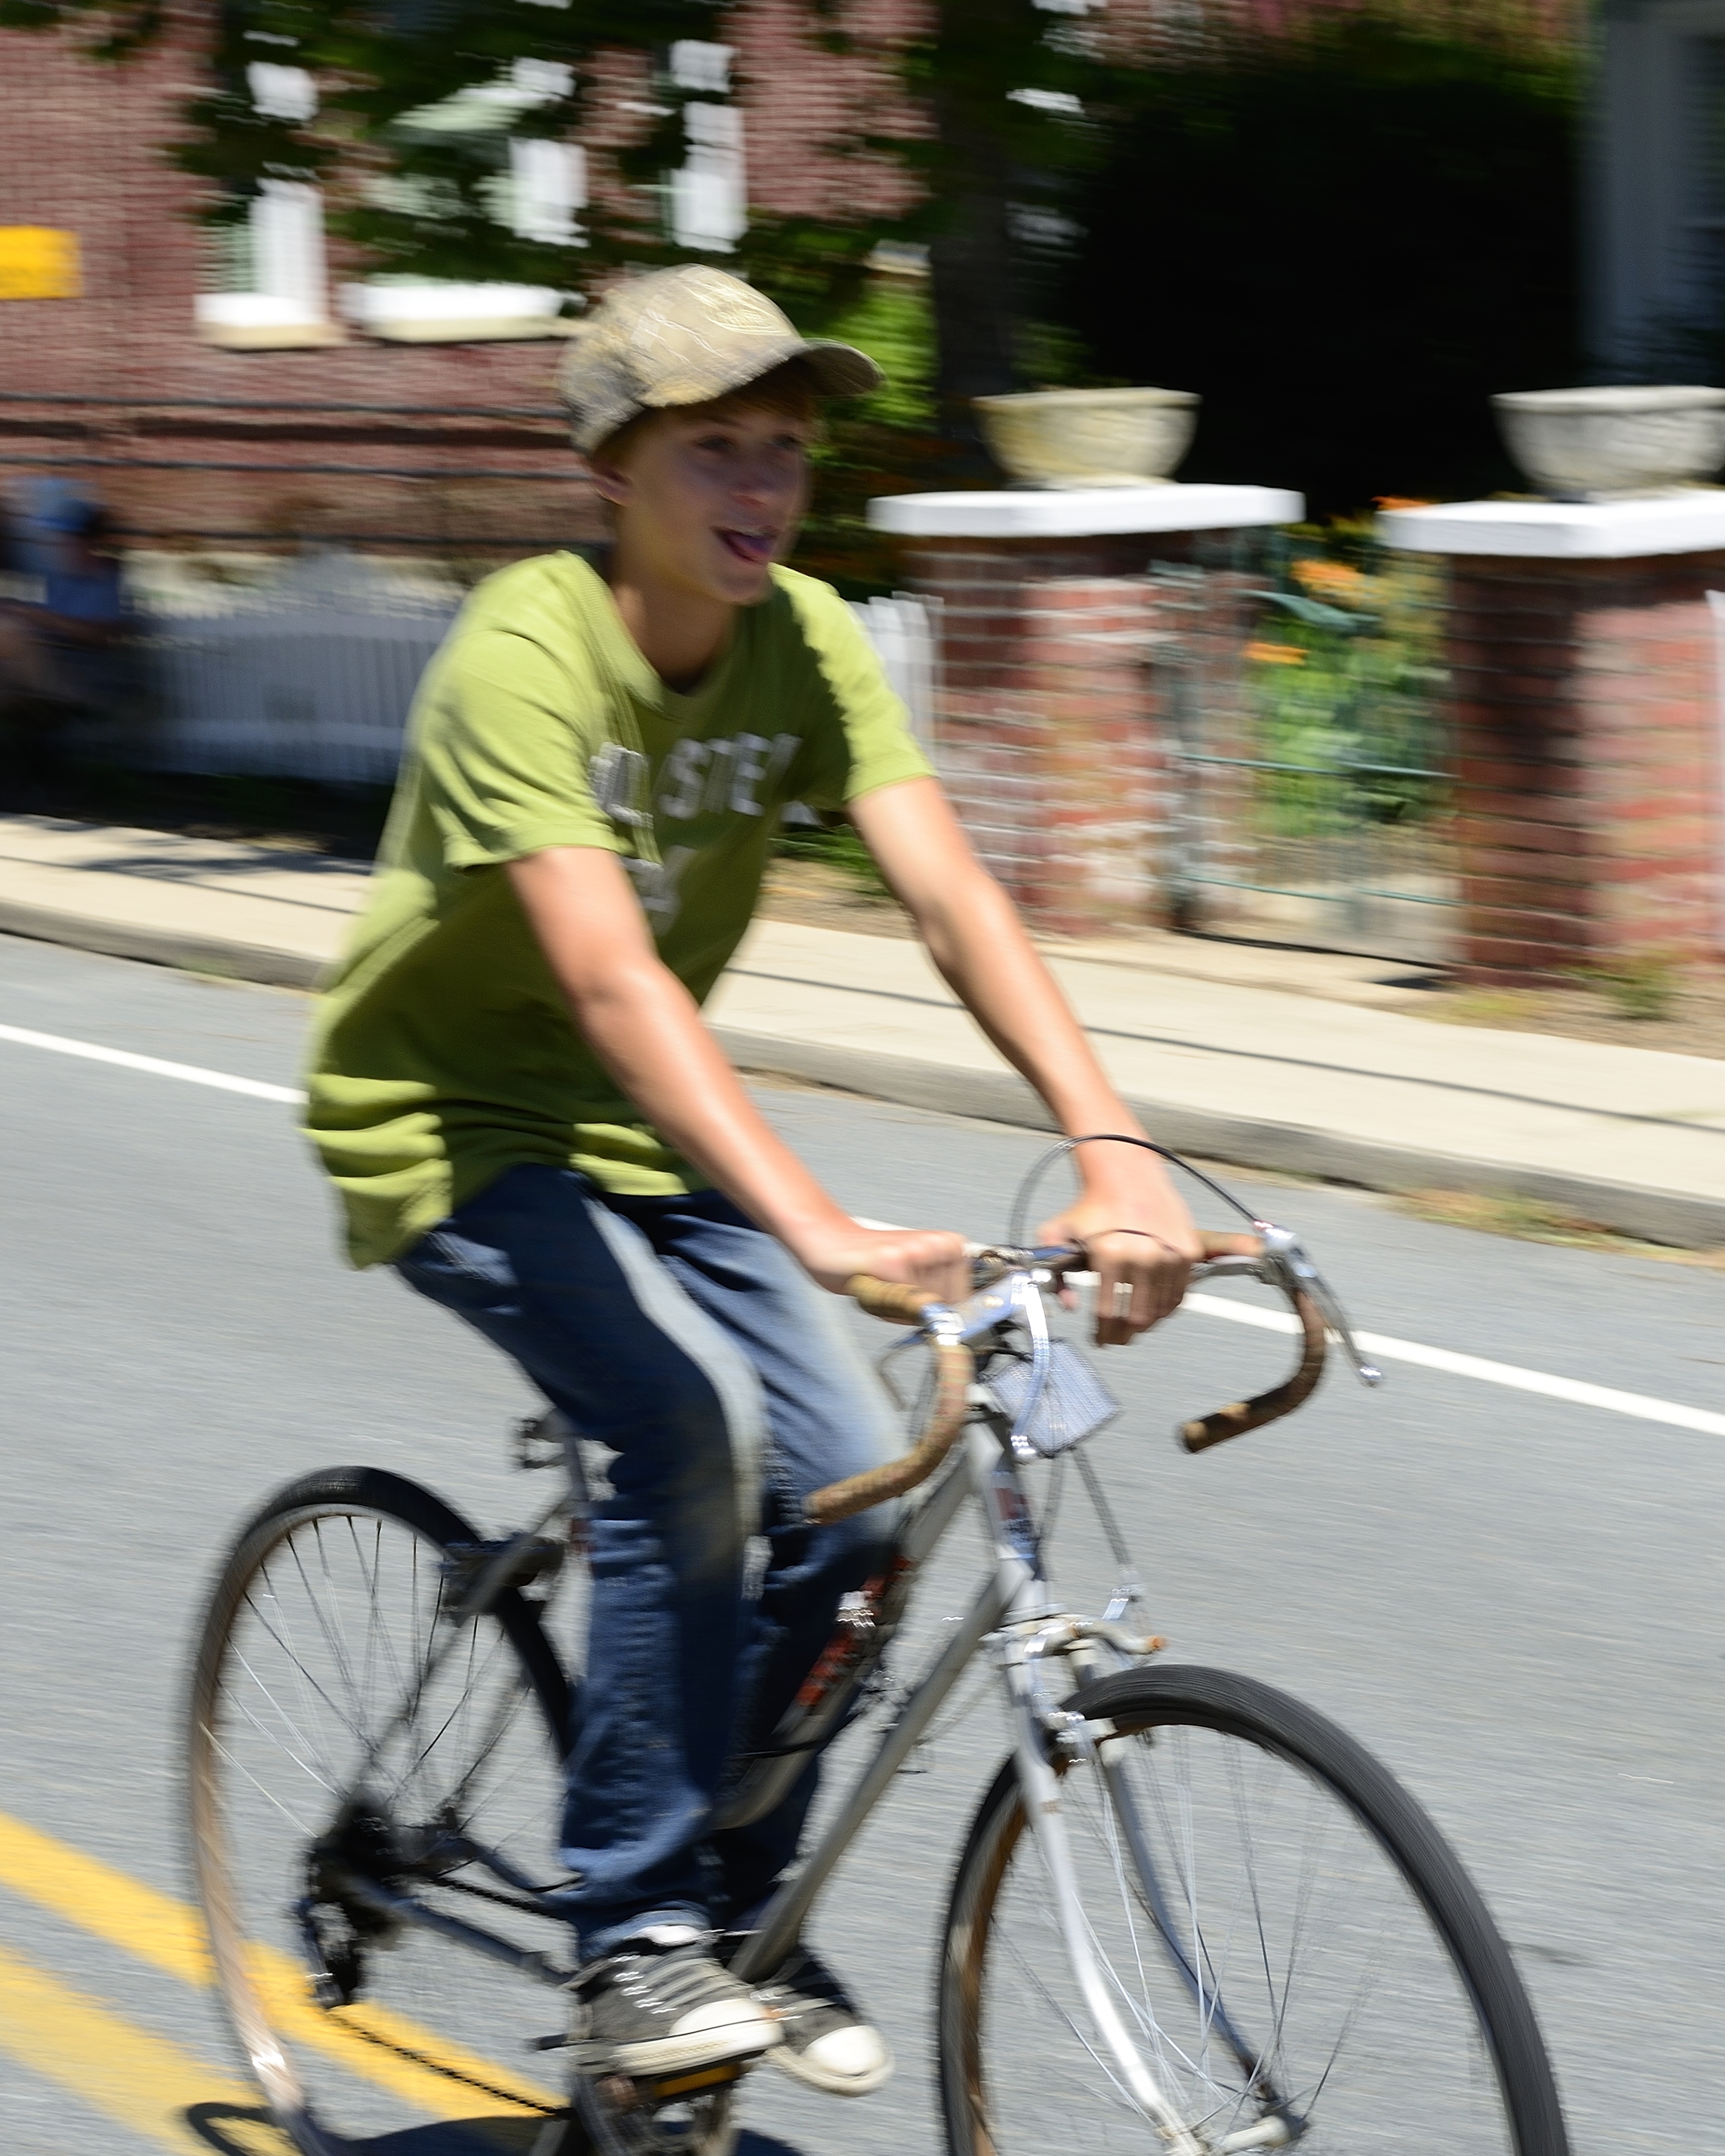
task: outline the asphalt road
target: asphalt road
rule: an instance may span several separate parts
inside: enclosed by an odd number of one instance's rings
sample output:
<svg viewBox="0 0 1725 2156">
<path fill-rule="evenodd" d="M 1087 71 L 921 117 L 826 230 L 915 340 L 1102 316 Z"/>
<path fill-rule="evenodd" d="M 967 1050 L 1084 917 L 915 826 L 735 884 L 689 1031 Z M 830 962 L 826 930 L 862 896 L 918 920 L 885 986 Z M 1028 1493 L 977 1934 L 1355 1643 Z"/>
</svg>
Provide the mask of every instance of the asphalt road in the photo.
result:
<svg viewBox="0 0 1725 2156">
<path fill-rule="evenodd" d="M 361 1459 L 419 1476 L 495 1527 L 511 1523 L 522 1501 L 501 1440 L 528 1394 L 501 1358 L 386 1276 L 350 1275 L 336 1261 L 331 1210 L 281 1105 L 0 1040 L 0 1259 L 9 1318 L 0 1335 L 0 2147 L 17 2156 L 266 2148 L 208 1993 L 172 1972 L 173 1917 L 124 1884 L 186 1896 L 175 1741 L 187 1656 L 203 1582 L 236 1523 L 270 1487 L 311 1466 Z M 1236 1395 L 1279 1363 L 1282 1342 L 1189 1314 L 1104 1369 L 1130 1410 L 1092 1448 L 1149 1582 L 1148 1620 L 1182 1658 L 1241 1667 L 1310 1698 L 1379 1752 L 1430 1807 L 1478 1878 L 1520 1957 L 1558 2064 L 1578 2148 L 1595 2156 L 1707 2146 L 1725 2055 L 1722 1841 L 1725 1440 L 1645 1420 L 1405 1367 L 1374 1397 L 1337 1375 L 1296 1421 L 1194 1461 L 1168 1441 L 1175 1419 Z M 1240 1179 L 1253 1203 L 1302 1229 L 1363 1324 L 1383 1332 L 1709 1409 L 1725 1405 L 1725 1281 L 1699 1270 L 1528 1245 L 1414 1222 L 1362 1195 Z M 935 2156 L 926 2008 L 930 1946 L 962 1824 L 1000 1751 L 986 1706 L 904 1779 L 849 1861 L 816 1934 L 888 2027 L 902 2067 L 886 2092 L 843 2108 L 762 2071 L 747 2092 L 752 2156 Z M 0 938 L 0 1023 L 290 1086 L 305 1009 L 302 998 Z M 762 1091 L 770 1116 L 859 1213 L 999 1234 L 1031 1135 L 809 1091 Z M 1076 1594 L 1107 1583 L 1094 1529 L 1068 1504 L 1058 1560 Z M 932 1617 L 965 1599 L 973 1558 L 960 1537 L 928 1597 Z"/>
</svg>

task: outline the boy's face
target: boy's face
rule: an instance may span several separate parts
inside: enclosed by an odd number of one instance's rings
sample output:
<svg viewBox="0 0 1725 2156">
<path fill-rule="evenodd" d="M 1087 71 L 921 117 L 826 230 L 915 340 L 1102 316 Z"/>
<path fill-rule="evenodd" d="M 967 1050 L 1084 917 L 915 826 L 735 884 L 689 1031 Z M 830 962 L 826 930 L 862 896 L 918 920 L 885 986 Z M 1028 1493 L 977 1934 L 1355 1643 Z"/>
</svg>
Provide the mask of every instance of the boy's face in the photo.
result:
<svg viewBox="0 0 1725 2156">
<path fill-rule="evenodd" d="M 750 605 L 767 596 L 771 565 L 789 551 L 809 500 L 809 453 L 817 430 L 813 415 L 729 398 L 711 405 L 661 412 L 629 443 L 619 463 L 608 463 L 602 449 L 593 461 L 599 491 L 617 506 L 619 552 L 634 575 L 647 574 L 690 593 L 730 605 Z"/>
</svg>

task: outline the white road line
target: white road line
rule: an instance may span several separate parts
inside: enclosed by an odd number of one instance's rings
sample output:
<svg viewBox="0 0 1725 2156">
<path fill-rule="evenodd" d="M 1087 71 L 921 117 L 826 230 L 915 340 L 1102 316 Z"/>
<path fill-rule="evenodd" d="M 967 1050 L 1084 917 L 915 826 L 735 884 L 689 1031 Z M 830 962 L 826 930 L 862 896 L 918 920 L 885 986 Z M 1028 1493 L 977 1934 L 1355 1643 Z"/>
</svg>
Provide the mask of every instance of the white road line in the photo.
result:
<svg viewBox="0 0 1725 2156">
<path fill-rule="evenodd" d="M 1725 1437 L 1725 1414 L 1375 1333 L 1358 1333 L 1358 1345 L 1370 1355 L 1671 1426 Z M 0 1040 L 287 1104 L 303 1103 L 302 1091 L 0 1024 Z M 1282 1332 L 1296 1330 L 1292 1315 L 1194 1291 L 1187 1296 L 1183 1308 L 1198 1314 Z M 859 1219 L 860 1225 L 891 1230 L 895 1224 Z"/>
<path fill-rule="evenodd" d="M 305 1097 L 301 1091 L 39 1032 L 0 1024 L 0 1040 L 168 1078 L 288 1104 L 300 1104 Z"/>
</svg>

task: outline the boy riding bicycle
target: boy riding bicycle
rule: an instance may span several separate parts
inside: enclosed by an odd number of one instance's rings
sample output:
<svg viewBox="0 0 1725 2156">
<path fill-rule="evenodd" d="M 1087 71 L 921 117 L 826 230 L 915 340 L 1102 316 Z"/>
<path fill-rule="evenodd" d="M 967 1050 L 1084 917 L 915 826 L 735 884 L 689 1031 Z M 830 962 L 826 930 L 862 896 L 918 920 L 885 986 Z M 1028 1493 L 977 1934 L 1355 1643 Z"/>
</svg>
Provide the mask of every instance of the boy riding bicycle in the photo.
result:
<svg viewBox="0 0 1725 2156">
<path fill-rule="evenodd" d="M 707 1831 L 728 1760 L 764 1741 L 830 1634 L 839 1598 L 871 1576 L 891 1529 L 888 1507 L 820 1527 L 803 1518 L 809 1493 L 891 1455 L 898 1435 L 830 1293 L 861 1272 L 961 1301 L 969 1287 L 958 1234 L 861 1229 L 768 1128 L 699 1014 L 750 921 L 779 812 L 792 800 L 849 815 L 949 983 L 1067 1133 L 1137 1132 L 1000 890 L 974 858 L 860 628 L 830 588 L 780 567 L 805 512 L 819 399 L 875 387 L 880 371 L 850 346 L 806 341 L 762 295 L 711 268 L 683 268 L 628 281 L 598 308 L 562 371 L 573 433 L 614 523 L 603 573 L 567 553 L 517 563 L 476 591 L 425 677 L 368 906 L 323 998 L 310 1077 L 309 1130 L 343 1199 L 353 1262 L 386 1263 L 501 1347 L 577 1429 L 616 1455 L 593 1528 L 590 1635 L 562 1834 L 582 1958 L 575 2059 L 588 2071 L 679 2072 L 767 2051 L 817 2087 L 860 2095 L 891 2071 L 885 2041 L 807 1948 L 751 1990 L 724 1964 L 796 1853 L 816 1769 L 768 1820 L 740 1831 Z M 1124 1342 L 1178 1306 L 1198 1246 L 1189 1215 L 1152 1154 L 1100 1146 L 1079 1152 L 1080 1194 L 1041 1233 L 1082 1245 L 1099 1276 L 1097 1341 Z M 744 1598 L 747 1545 L 759 1533 L 769 1553 L 757 1596 Z"/>
</svg>

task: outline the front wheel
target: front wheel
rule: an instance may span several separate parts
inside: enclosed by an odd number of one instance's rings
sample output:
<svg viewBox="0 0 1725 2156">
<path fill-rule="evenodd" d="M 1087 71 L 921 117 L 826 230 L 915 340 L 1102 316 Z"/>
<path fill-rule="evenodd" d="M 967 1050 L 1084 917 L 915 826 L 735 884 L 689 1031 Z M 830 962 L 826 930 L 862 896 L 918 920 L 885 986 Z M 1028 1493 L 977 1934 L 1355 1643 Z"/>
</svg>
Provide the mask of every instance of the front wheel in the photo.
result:
<svg viewBox="0 0 1725 2156">
<path fill-rule="evenodd" d="M 1231 2153 L 1305 2140 L 1330 2156 L 1566 2156 L 1568 2143 L 1555 2086 L 1532 2009 L 1506 1947 L 1471 1881 L 1429 1817 L 1387 1771 L 1336 1726 L 1284 1693 L 1226 1671 L 1173 1667 L 1132 1671 L 1091 1684 L 1067 1702 L 1099 1741 L 1061 1764 L 1060 1814 L 1070 1842 L 1082 1933 L 1120 2023 L 1199 2149 Z M 1007 1763 L 978 1808 L 953 1887 L 938 1984 L 939 2058 L 950 2156 L 1041 2156 L 1057 2148 L 1096 2156 L 1166 2156 L 1170 2140 L 1132 2096 L 1074 1976 L 1048 1871 L 1027 1827 L 1014 1763 Z"/>
</svg>

